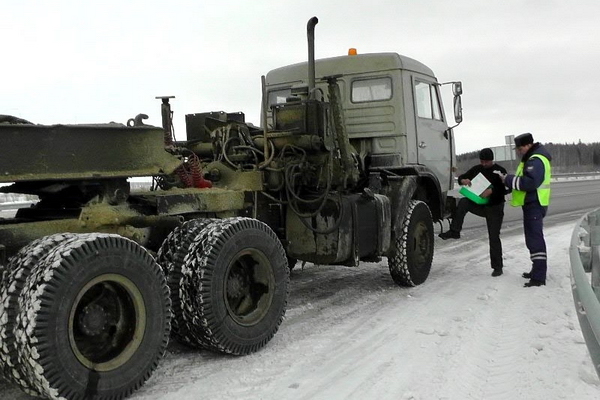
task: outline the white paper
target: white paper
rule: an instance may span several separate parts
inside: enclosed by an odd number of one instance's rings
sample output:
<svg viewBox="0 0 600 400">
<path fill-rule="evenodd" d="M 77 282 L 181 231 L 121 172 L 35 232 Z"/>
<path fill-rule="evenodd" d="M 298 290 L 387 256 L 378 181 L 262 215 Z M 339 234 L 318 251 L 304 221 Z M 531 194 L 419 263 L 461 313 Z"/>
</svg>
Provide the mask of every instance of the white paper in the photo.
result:
<svg viewBox="0 0 600 400">
<path fill-rule="evenodd" d="M 471 186 L 466 186 L 467 189 L 475 194 L 479 196 L 488 188 L 492 185 L 491 184 L 487 178 L 483 175 L 480 172 L 476 177 L 471 180 Z"/>
</svg>

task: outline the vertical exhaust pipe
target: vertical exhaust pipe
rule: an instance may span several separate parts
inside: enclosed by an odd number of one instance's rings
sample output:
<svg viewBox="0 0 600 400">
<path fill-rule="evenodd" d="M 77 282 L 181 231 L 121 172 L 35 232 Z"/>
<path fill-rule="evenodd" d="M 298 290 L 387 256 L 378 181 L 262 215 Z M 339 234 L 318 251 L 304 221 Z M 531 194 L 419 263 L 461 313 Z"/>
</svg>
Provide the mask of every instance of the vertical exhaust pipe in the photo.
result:
<svg viewBox="0 0 600 400">
<path fill-rule="evenodd" d="M 308 75 L 309 85 L 308 83 L 309 96 L 308 96 L 311 101 L 314 97 L 315 81 L 315 49 L 314 38 L 315 40 L 314 31 L 315 27 L 318 22 L 318 17 L 312 17 L 307 24 L 308 50 Z"/>
</svg>

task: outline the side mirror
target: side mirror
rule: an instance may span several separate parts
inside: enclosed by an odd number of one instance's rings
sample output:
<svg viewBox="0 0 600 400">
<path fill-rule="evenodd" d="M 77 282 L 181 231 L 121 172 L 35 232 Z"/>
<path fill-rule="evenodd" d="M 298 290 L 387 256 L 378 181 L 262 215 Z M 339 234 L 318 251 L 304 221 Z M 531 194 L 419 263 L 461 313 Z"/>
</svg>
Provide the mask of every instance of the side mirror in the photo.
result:
<svg viewBox="0 0 600 400">
<path fill-rule="evenodd" d="M 452 91 L 454 96 L 453 103 L 454 113 L 454 117 L 456 124 L 455 126 L 448 129 L 451 129 L 457 126 L 461 123 L 463 119 L 462 112 L 462 107 L 461 96 L 463 93 L 462 82 L 458 81 L 452 81 L 450 82 L 441 83 L 440 86 L 450 84 L 452 84 Z"/>
<path fill-rule="evenodd" d="M 461 96 L 463 92 L 462 87 L 462 82 L 458 81 L 453 83 L 454 105 L 454 115 L 456 123 L 459 124 L 463 121 L 462 113 L 462 107 Z"/>
<path fill-rule="evenodd" d="M 462 106 L 461 99 L 460 95 L 456 95 L 454 98 L 454 117 L 457 124 L 461 123 L 463 119 L 462 114 Z"/>
<path fill-rule="evenodd" d="M 453 82 L 453 92 L 454 96 L 459 96 L 463 94 L 462 86 L 462 82 L 458 81 L 457 82 Z"/>
</svg>

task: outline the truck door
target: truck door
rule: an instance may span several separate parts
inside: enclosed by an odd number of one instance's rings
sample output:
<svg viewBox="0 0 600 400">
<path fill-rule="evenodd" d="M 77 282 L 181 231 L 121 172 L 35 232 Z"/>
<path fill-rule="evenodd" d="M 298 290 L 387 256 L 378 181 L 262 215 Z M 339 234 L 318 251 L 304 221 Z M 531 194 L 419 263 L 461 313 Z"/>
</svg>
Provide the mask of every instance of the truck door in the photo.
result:
<svg viewBox="0 0 600 400">
<path fill-rule="evenodd" d="M 414 77 L 413 80 L 416 127 L 417 153 L 417 162 L 426 166 L 436 175 L 440 183 L 442 191 L 448 191 L 452 186 L 452 175 L 451 171 L 452 159 L 451 136 L 446 134 L 447 126 L 441 105 L 439 87 L 432 81 L 425 78 Z"/>
</svg>

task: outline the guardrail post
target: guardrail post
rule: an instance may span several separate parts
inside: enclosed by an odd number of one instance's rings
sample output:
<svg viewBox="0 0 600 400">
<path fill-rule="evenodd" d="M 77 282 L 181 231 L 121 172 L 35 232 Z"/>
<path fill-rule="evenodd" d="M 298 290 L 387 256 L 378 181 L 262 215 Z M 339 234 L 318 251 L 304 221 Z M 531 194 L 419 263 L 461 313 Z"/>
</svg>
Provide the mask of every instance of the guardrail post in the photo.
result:
<svg viewBox="0 0 600 400">
<path fill-rule="evenodd" d="M 591 260 L 590 227 L 589 214 L 582 218 L 579 227 L 579 247 L 579 253 L 581 261 L 583 268 L 586 273 L 590 273 L 592 265 L 591 264 Z"/>
<path fill-rule="evenodd" d="M 589 227 L 591 254 L 591 285 L 594 292 L 600 300 L 600 220 L 599 216 L 600 212 L 596 212 L 594 213 L 590 213 L 588 217 Z"/>
</svg>

